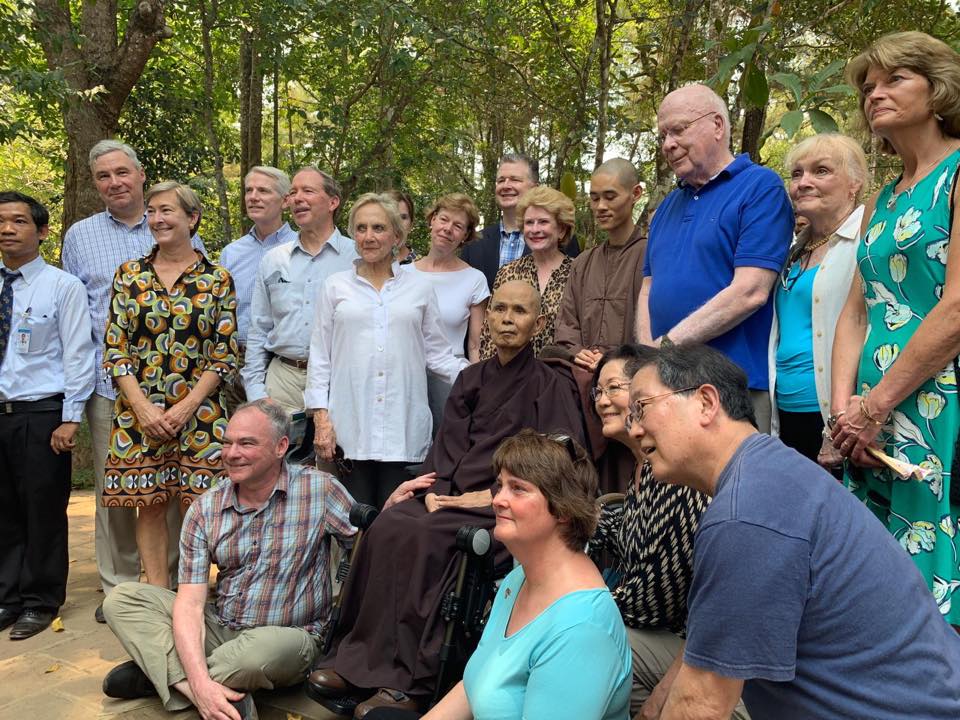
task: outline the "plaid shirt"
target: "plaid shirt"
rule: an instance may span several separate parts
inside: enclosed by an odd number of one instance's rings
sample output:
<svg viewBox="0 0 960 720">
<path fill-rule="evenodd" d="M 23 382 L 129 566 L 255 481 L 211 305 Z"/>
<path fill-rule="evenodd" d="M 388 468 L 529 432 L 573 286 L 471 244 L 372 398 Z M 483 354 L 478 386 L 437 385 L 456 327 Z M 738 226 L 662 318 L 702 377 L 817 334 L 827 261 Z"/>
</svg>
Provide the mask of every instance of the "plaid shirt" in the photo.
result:
<svg viewBox="0 0 960 720">
<path fill-rule="evenodd" d="M 524 247 L 524 238 L 521 230 L 517 230 L 510 232 L 506 231 L 501 220 L 500 227 L 500 267 L 519 259 L 522 255 Z"/>
<path fill-rule="evenodd" d="M 191 505 L 184 519 L 180 543 L 179 583 L 184 584 L 207 584 L 211 562 L 217 565 L 216 610 L 220 623 L 234 630 L 262 626 L 298 627 L 314 634 L 321 634 L 329 620 L 332 603 L 329 564 L 330 535 L 335 536 L 342 546 L 349 546 L 356 531 L 349 523 L 349 511 L 354 501 L 347 491 L 332 476 L 312 468 L 284 463 L 280 478 L 266 504 L 261 509 L 240 507 L 234 482 L 222 482 Z"/>
<path fill-rule="evenodd" d="M 107 210 L 77 222 L 67 230 L 63 242 L 61 258 L 63 269 L 81 280 L 86 288 L 88 306 L 90 314 L 97 372 L 95 393 L 109 399 L 115 398 L 112 380 L 102 368 L 105 331 L 116 270 L 122 263 L 148 255 L 155 244 L 144 215 L 143 219 L 131 227 L 115 219 Z M 192 239 L 193 247 L 206 254 L 202 241 L 197 234 Z"/>
</svg>

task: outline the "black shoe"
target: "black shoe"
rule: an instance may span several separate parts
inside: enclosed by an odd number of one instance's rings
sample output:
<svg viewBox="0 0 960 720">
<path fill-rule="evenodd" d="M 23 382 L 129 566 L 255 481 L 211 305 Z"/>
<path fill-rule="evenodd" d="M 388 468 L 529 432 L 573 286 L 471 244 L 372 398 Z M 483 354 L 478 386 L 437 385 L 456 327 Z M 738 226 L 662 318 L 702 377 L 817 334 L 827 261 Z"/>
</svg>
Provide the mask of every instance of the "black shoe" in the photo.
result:
<svg viewBox="0 0 960 720">
<path fill-rule="evenodd" d="M 103 693 L 108 697 L 122 699 L 133 699 L 156 696 L 158 694 L 154 686 L 144 672 L 135 662 L 131 660 L 114 667 L 104 678 L 102 686 Z"/>
<path fill-rule="evenodd" d="M 21 615 L 21 611 L 18 610 L 0 609 L 0 630 L 5 629 L 16 622 Z"/>
<path fill-rule="evenodd" d="M 251 692 L 247 692 L 241 700 L 237 701 L 230 701 L 230 703 L 240 716 L 241 720 L 256 720 L 258 716 Z"/>
<path fill-rule="evenodd" d="M 56 612 L 49 612 L 37 609 L 27 609 L 22 612 L 10 631 L 9 636 L 11 640 L 22 640 L 34 636 L 48 627 L 56 616 Z"/>
<path fill-rule="evenodd" d="M 95 609 L 95 621 L 100 624 L 106 624 L 105 617 L 103 611 L 103 605 L 102 603 Z"/>
</svg>

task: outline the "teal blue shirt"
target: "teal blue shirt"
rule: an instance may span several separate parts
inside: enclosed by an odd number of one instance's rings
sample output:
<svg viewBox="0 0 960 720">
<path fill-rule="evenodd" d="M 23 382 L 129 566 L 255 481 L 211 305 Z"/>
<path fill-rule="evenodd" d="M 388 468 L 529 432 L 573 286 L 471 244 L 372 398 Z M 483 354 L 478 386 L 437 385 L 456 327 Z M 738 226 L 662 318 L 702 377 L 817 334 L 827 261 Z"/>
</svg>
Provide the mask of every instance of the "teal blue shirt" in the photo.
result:
<svg viewBox="0 0 960 720">
<path fill-rule="evenodd" d="M 572 592 L 558 599 L 532 621 L 509 637 L 506 632 L 517 595 L 525 579 L 522 567 L 517 567 L 505 579 L 501 585 L 478 647 L 467 664 L 464 675 L 464 685 L 473 717 L 479 720 L 627 720 L 631 684 L 631 653 L 621 616 L 608 589 L 594 589 Z"/>
<path fill-rule="evenodd" d="M 813 284 L 818 266 L 809 267 L 797 276 L 800 265 L 795 263 L 790 269 L 787 281 L 788 291 L 781 283 L 776 286 L 775 304 L 779 327 L 779 335 L 776 357 L 776 395 L 777 407 L 788 412 L 819 412 L 820 408 L 816 389 L 813 354 L 812 315 Z"/>
</svg>

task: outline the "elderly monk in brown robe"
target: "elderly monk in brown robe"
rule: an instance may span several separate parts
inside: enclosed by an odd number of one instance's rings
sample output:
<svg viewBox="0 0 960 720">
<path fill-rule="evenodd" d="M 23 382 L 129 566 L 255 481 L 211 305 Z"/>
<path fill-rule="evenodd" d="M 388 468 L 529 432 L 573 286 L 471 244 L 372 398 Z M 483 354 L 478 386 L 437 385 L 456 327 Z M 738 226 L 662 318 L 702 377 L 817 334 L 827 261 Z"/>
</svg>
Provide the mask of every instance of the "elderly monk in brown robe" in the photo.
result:
<svg viewBox="0 0 960 720">
<path fill-rule="evenodd" d="M 457 530 L 465 524 L 494 529 L 489 489 L 495 481 L 491 456 L 501 441 L 528 427 L 543 432 L 559 432 L 583 442 L 583 421 L 576 388 L 570 376 L 552 368 L 534 357 L 529 341 L 543 325 L 538 291 L 524 281 L 511 281 L 498 288 L 488 306 L 486 320 L 498 354 L 461 371 L 445 406 L 443 421 L 424 466 L 428 474 L 400 485 L 367 533 L 344 589 L 350 599 L 344 607 L 338 634 L 342 634 L 333 668 L 313 672 L 308 680 L 316 694 L 331 697 L 350 695 L 361 697 L 361 688 L 373 696 L 358 706 L 354 717 L 362 717 L 375 706 L 416 707 L 432 693 L 439 666 L 439 654 L 444 629 L 440 611 L 441 599 L 454 586 L 456 561 L 454 542 Z M 430 512 L 425 498 L 413 493 L 430 488 Z M 496 543 L 500 560 L 508 559 L 504 548 Z"/>
<path fill-rule="evenodd" d="M 626 159 L 614 158 L 600 165 L 591 176 L 590 204 L 597 226 L 606 232 L 607 240 L 582 253 L 574 260 L 562 303 L 555 322 L 554 344 L 541 351 L 541 358 L 558 357 L 572 362 L 585 372 L 577 374 L 580 384 L 592 383 L 592 376 L 604 352 L 633 341 L 636 299 L 642 284 L 646 238 L 641 236 L 633 218 L 633 209 L 642 192 L 636 168 Z M 625 492 L 633 473 L 634 457 L 621 443 L 606 443 L 595 417 L 588 410 L 587 415 L 591 422 L 590 435 L 598 470 L 600 492 Z M 585 396 L 587 388 L 583 388 L 585 408 L 589 402 Z"/>
</svg>

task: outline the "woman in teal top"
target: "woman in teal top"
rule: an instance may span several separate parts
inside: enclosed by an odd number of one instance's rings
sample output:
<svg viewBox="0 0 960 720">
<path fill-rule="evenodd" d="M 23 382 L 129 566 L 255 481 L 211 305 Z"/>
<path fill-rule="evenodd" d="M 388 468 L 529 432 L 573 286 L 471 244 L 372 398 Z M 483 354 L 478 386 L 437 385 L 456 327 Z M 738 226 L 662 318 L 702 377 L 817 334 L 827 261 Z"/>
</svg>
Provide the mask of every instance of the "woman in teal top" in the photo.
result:
<svg viewBox="0 0 960 720">
<path fill-rule="evenodd" d="M 946 44 L 920 32 L 905 32 L 882 37 L 848 65 L 847 78 L 860 94 L 864 116 L 884 151 L 898 155 L 903 163 L 903 174 L 881 190 L 868 207 L 858 256 L 859 282 L 854 283 L 840 318 L 834 350 L 833 384 L 834 444 L 849 460 L 847 477 L 850 488 L 867 502 L 923 573 L 945 619 L 960 626 L 960 572 L 957 527 L 960 514 L 960 483 L 953 478 L 960 419 L 956 369 L 960 343 L 960 252 L 950 250 L 951 240 L 960 230 L 954 209 L 957 202 L 956 182 L 960 163 L 960 56 Z M 868 445 L 879 447 L 888 455 L 927 469 L 925 480 L 901 479 L 864 452 Z"/>
<path fill-rule="evenodd" d="M 525 430 L 501 444 L 494 456 L 494 469 L 499 479 L 492 505 L 496 514 L 495 537 L 506 545 L 520 565 L 506 577 L 500 588 L 479 645 L 469 662 L 462 680 L 425 717 L 431 720 L 626 720 L 631 683 L 631 653 L 620 614 L 596 567 L 582 550 L 596 527 L 596 473 L 584 450 L 566 436 L 549 436 Z"/>
</svg>

